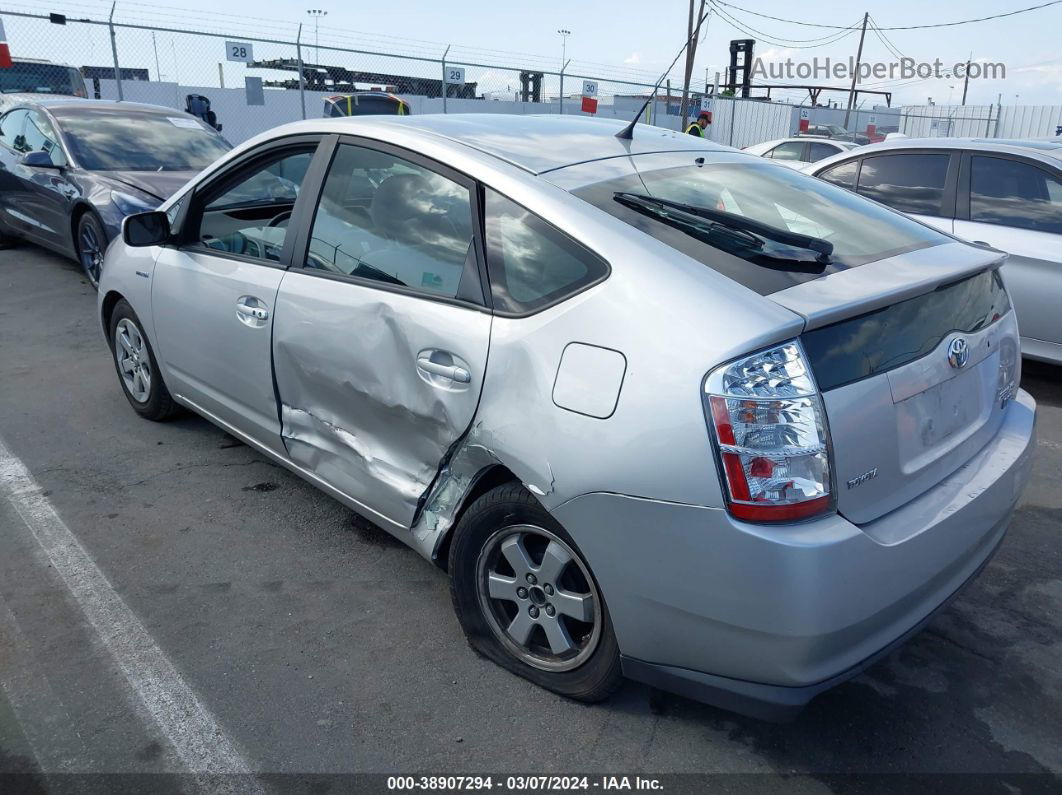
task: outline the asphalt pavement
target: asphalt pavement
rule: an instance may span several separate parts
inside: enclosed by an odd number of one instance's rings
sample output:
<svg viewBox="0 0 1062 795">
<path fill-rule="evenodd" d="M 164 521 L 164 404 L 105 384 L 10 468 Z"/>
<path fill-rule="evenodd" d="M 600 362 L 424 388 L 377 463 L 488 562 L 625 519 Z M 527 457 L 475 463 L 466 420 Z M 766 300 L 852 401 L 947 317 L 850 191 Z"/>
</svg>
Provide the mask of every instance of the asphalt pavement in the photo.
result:
<svg viewBox="0 0 1062 795">
<path fill-rule="evenodd" d="M 195 415 L 158 425 L 138 418 L 123 399 L 95 314 L 95 295 L 73 263 L 27 244 L 0 253 L 0 474 L 9 485 L 0 497 L 0 773 L 25 772 L 22 785 L 47 787 L 67 774 L 151 774 L 206 770 L 245 773 L 238 789 L 279 787 L 267 774 L 400 773 L 782 774 L 806 792 L 855 788 L 861 774 L 966 774 L 1000 792 L 1050 790 L 1062 769 L 1062 369 L 1026 362 L 1023 384 L 1039 401 L 1039 441 L 1032 479 L 1000 551 L 978 580 L 919 636 L 855 679 L 820 697 L 793 724 L 766 724 L 630 683 L 606 704 L 587 707 L 543 691 L 476 656 L 466 644 L 451 607 L 445 574 L 371 524 Z M 710 779 L 724 789 L 754 788 L 773 779 L 748 775 Z"/>
</svg>

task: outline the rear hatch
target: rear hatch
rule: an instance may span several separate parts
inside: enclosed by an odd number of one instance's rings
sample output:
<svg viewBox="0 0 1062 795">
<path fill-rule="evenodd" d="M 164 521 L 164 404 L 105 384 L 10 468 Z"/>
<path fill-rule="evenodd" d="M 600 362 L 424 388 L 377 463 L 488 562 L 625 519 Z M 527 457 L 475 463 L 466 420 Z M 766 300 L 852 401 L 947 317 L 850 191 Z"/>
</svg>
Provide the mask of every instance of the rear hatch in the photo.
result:
<svg viewBox="0 0 1062 795">
<path fill-rule="evenodd" d="M 856 524 L 868 523 L 927 491 L 961 467 L 995 435 L 1002 421 L 1005 404 L 1016 388 L 1020 364 L 1017 326 L 998 270 L 999 254 L 955 243 L 884 260 L 771 295 L 772 299 L 805 316 L 808 324 L 801 338 L 824 400 L 830 431 L 838 512 Z"/>
</svg>

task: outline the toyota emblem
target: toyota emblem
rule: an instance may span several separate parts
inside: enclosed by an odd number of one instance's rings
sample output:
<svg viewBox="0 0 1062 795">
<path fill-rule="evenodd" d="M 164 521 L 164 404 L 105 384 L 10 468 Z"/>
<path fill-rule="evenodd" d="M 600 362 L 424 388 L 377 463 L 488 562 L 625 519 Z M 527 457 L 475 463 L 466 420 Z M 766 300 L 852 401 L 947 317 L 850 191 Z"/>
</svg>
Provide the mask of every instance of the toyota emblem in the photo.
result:
<svg viewBox="0 0 1062 795">
<path fill-rule="evenodd" d="M 948 361 L 951 367 L 958 369 L 963 367 L 967 364 L 969 357 L 969 348 L 968 344 L 964 338 L 956 337 L 950 344 L 948 350 Z"/>
</svg>

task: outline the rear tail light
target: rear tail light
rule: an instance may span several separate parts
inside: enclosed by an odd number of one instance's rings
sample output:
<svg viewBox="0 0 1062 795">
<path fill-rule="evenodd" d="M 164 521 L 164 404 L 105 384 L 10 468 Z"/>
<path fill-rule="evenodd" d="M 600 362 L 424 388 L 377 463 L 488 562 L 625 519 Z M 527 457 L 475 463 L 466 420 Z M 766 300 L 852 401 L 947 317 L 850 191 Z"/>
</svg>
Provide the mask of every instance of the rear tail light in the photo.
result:
<svg viewBox="0 0 1062 795">
<path fill-rule="evenodd" d="M 1008 401 L 1015 397 L 1020 381 L 1021 360 L 1018 350 L 1018 343 L 1014 336 L 1007 335 L 1002 338 L 999 345 L 999 366 L 996 397 L 1000 408 L 1005 407 Z"/>
<path fill-rule="evenodd" d="M 804 519 L 828 511 L 832 506 L 829 446 L 823 404 L 799 342 L 794 340 L 723 366 L 709 373 L 705 381 L 703 397 L 707 416 L 713 432 L 726 487 L 729 512 L 735 517 L 746 521 L 775 522 Z"/>
</svg>

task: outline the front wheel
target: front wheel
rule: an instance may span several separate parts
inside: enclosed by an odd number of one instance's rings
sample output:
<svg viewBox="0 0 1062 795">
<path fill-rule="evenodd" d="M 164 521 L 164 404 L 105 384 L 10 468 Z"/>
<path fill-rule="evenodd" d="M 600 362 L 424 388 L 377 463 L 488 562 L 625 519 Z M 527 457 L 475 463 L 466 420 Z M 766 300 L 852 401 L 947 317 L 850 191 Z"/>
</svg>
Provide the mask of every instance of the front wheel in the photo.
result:
<svg viewBox="0 0 1062 795">
<path fill-rule="evenodd" d="M 82 267 L 87 279 L 94 289 L 98 290 L 100 276 L 107 244 L 107 240 L 102 224 L 93 211 L 85 211 L 79 219 L 76 243 L 78 261 Z"/>
<path fill-rule="evenodd" d="M 605 699 L 622 681 L 617 641 L 599 587 L 569 535 L 520 484 L 505 484 L 481 496 L 465 513 L 456 528 L 450 551 L 451 592 L 458 617 L 472 648 L 495 662 L 541 686 L 571 698 L 591 702 Z"/>
<path fill-rule="evenodd" d="M 158 370 L 153 351 L 137 316 L 128 302 L 123 299 L 116 304 L 111 319 L 110 336 L 114 361 L 122 389 L 132 408 L 143 418 L 158 421 L 167 419 L 179 411 L 179 407 L 172 398 Z"/>
</svg>

